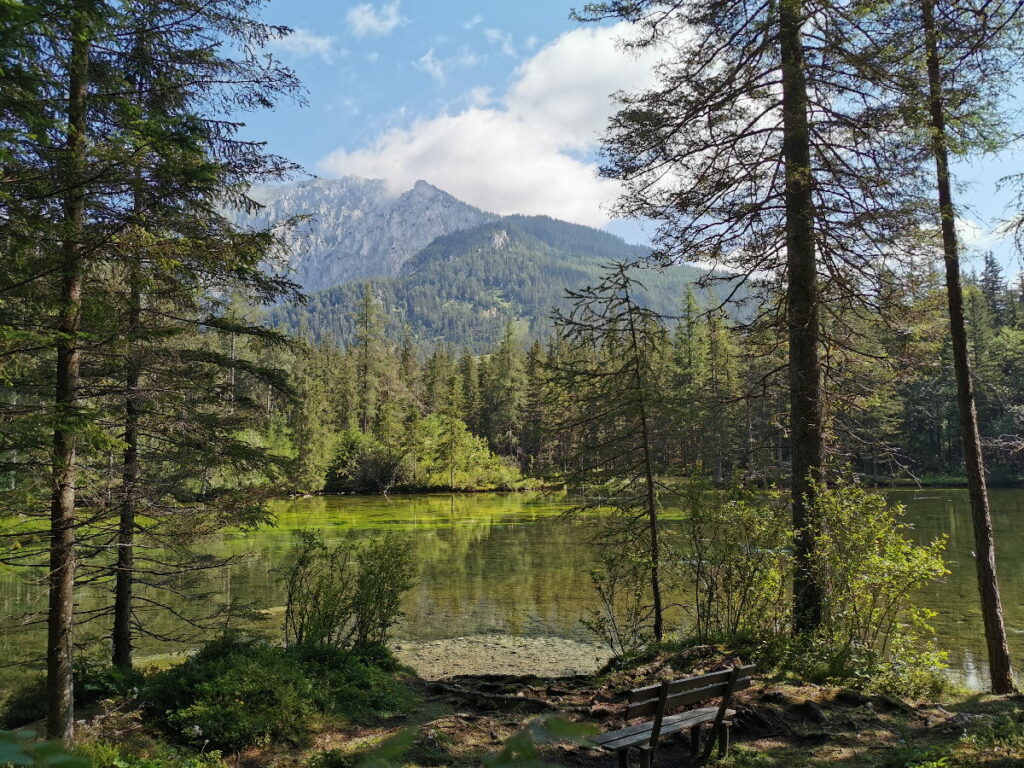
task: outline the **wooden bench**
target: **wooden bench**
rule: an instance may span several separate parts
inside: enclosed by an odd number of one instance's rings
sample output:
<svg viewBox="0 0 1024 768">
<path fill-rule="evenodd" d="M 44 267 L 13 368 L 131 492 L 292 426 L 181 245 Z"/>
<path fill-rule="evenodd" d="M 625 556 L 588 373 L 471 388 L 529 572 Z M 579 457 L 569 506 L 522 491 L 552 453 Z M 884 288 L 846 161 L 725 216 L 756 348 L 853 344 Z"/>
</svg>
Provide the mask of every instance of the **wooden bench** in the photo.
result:
<svg viewBox="0 0 1024 768">
<path fill-rule="evenodd" d="M 724 757 L 728 753 L 730 720 L 736 712 L 728 708 L 732 693 L 750 686 L 756 665 L 747 665 L 699 676 L 672 681 L 665 681 L 658 685 L 635 689 L 630 692 L 625 717 L 626 721 L 653 715 L 653 720 L 591 737 L 591 741 L 603 749 L 616 752 L 619 768 L 628 768 L 630 750 L 639 751 L 641 768 L 653 768 L 655 752 L 661 737 L 689 729 L 691 755 L 699 766 L 707 761 L 717 740 L 719 756 Z M 701 703 L 721 697 L 721 705 L 704 707 L 670 715 L 665 714 L 682 706 Z M 710 739 L 701 754 L 701 727 L 708 723 L 712 724 Z"/>
</svg>

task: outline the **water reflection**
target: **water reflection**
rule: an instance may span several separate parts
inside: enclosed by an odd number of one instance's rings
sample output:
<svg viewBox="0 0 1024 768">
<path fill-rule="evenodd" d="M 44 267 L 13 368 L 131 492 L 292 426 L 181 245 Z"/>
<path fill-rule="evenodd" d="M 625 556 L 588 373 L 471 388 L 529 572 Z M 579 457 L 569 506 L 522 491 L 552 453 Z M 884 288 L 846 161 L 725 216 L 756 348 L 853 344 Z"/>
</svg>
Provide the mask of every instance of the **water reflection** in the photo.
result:
<svg viewBox="0 0 1024 768">
<path fill-rule="evenodd" d="M 389 532 L 413 540 L 420 569 L 419 582 L 404 604 L 406 617 L 397 634 L 402 639 L 426 640 L 485 633 L 547 635 L 592 640 L 578 619 L 595 604 L 588 574 L 592 555 L 587 540 L 592 520 L 565 518 L 566 501 L 541 495 L 486 494 L 461 496 L 327 497 L 283 501 L 276 504 L 279 526 L 254 533 L 221 535 L 207 544 L 212 553 L 246 555 L 229 569 L 216 574 L 210 587 L 219 602 L 243 601 L 270 612 L 264 624 L 267 633 L 277 634 L 283 593 L 276 572 L 291 545 L 295 530 L 319 526 L 329 540 L 345 536 L 364 537 Z M 907 506 L 914 536 L 924 542 L 946 533 L 950 539 L 947 555 L 951 574 L 917 599 L 939 614 L 934 621 L 941 646 L 950 652 L 950 662 L 968 684 L 979 687 L 985 683 L 985 651 L 974 574 L 972 532 L 965 490 L 892 492 L 892 498 Z M 999 568 L 1012 652 L 1024 664 L 1024 611 L 1021 606 L 1024 572 L 1024 491 L 995 491 L 992 496 L 994 523 L 999 549 Z M 7 570 L 0 573 L 0 609 L 5 617 L 19 616 L 46 603 L 44 585 Z M 40 653 L 44 645 L 40 627 L 0 636 L 0 663 Z M 139 641 L 139 657 L 166 653 L 169 648 L 152 640 Z M 82 593 L 79 607 L 89 610 L 107 598 L 102 593 Z M 160 632 L 170 628 L 165 619 L 153 618 Z"/>
</svg>

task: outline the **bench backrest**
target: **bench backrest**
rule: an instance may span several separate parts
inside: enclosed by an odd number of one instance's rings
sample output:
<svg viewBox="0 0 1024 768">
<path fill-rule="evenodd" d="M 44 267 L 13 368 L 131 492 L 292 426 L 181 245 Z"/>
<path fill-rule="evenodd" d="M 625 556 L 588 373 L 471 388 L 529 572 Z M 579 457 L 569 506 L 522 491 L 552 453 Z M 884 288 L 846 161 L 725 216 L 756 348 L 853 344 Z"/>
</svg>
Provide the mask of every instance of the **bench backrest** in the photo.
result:
<svg viewBox="0 0 1024 768">
<path fill-rule="evenodd" d="M 673 681 L 664 681 L 658 685 L 635 689 L 630 692 L 626 713 L 627 720 L 653 714 L 650 747 L 657 748 L 663 719 L 667 711 L 682 706 L 721 697 L 721 702 L 715 720 L 714 729 L 716 733 L 725 715 L 732 692 L 749 687 L 756 668 L 755 664 L 741 667 L 735 667 L 705 675 Z"/>
<path fill-rule="evenodd" d="M 659 710 L 663 713 L 678 707 L 702 702 L 710 699 L 729 696 L 733 691 L 745 689 L 752 684 L 752 677 L 756 670 L 756 665 L 747 665 L 742 667 L 732 668 L 708 674 L 669 682 L 632 690 L 629 694 L 626 715 L 626 720 L 657 714 Z M 664 695 L 664 702 L 660 701 Z M 734 669 L 736 674 L 733 680 Z"/>
</svg>

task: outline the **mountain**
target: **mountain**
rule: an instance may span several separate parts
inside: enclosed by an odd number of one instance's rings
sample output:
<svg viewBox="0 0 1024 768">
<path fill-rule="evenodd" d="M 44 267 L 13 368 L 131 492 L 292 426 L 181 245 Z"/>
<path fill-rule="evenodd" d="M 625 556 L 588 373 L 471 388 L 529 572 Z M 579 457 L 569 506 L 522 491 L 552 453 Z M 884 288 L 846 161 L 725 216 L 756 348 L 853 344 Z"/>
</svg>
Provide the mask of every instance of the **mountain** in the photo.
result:
<svg viewBox="0 0 1024 768">
<path fill-rule="evenodd" d="M 553 306 L 565 307 L 564 290 L 594 284 L 611 261 L 632 261 L 646 254 L 649 249 L 629 244 L 607 232 L 545 217 L 508 216 L 438 237 L 405 262 L 397 276 L 372 278 L 369 283 L 384 309 L 388 334 L 397 341 L 406 326 L 425 344 L 447 343 L 483 351 L 493 348 L 507 323 L 513 323 L 528 337 L 545 337 L 550 330 L 550 311 Z M 310 295 L 307 305 L 276 307 L 270 318 L 273 324 L 316 339 L 331 338 L 344 342 L 352 340 L 353 314 L 367 282 L 353 281 Z M 653 310 L 677 315 L 686 289 L 702 272 L 695 267 L 679 266 L 663 270 L 637 270 L 637 278 L 646 285 L 645 301 Z"/>
<path fill-rule="evenodd" d="M 320 291 L 350 280 L 382 276 L 396 277 L 406 262 L 438 237 L 473 227 L 499 218 L 458 200 L 447 193 L 421 180 L 409 190 L 397 195 L 389 191 L 384 181 L 347 177 L 339 179 L 318 179 L 277 186 L 257 187 L 249 194 L 264 206 L 252 215 L 241 212 L 234 213 L 235 224 L 244 227 L 264 227 L 297 216 L 310 216 L 288 233 L 286 240 L 290 247 L 285 264 L 274 264 L 273 269 L 285 271 L 308 293 Z"/>
</svg>

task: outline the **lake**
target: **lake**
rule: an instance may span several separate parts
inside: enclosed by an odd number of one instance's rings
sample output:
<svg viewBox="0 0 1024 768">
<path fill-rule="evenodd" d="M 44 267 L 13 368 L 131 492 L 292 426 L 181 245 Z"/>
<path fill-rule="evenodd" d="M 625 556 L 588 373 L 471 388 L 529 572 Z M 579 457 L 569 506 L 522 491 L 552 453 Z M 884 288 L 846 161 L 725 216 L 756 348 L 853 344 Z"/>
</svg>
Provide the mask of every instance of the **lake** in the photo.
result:
<svg viewBox="0 0 1024 768">
<path fill-rule="evenodd" d="M 390 532 L 413 540 L 421 570 L 418 584 L 405 600 L 405 619 L 396 632 L 398 639 L 418 641 L 493 633 L 593 640 L 579 618 L 595 604 L 589 574 L 592 553 L 587 541 L 589 522 L 562 516 L 567 504 L 563 499 L 539 494 L 480 494 L 476 495 L 416 495 L 384 497 L 337 496 L 279 501 L 274 506 L 280 525 L 253 533 L 224 534 L 208 544 L 211 552 L 238 555 L 240 560 L 214 576 L 208 585 L 212 601 L 248 603 L 268 613 L 263 625 L 267 633 L 279 636 L 283 593 L 276 571 L 292 544 L 296 529 L 321 527 L 328 539 L 344 536 L 372 536 Z M 923 542 L 945 533 L 950 537 L 946 554 L 950 575 L 917 597 L 917 601 L 939 613 L 934 622 L 941 646 L 949 652 L 952 670 L 970 687 L 985 685 L 984 645 L 972 555 L 973 539 L 966 490 L 893 491 L 890 498 L 906 505 L 914 536 Z M 1012 652 L 1021 666 L 1024 659 L 1024 490 L 993 490 L 992 505 L 999 556 L 999 572 Z M 45 604 L 42 586 L 9 569 L 0 571 L 0 613 L 9 618 Z M 0 636 L 0 661 L 5 664 L 42 650 L 43 638 L 38 628 L 31 628 Z M 137 653 L 140 660 L 157 659 L 168 652 L 168 645 L 142 638 Z M 97 604 L 98 595 L 83 594 L 80 605 L 85 610 Z M 158 632 L 171 628 L 166 620 L 153 616 Z"/>
</svg>

